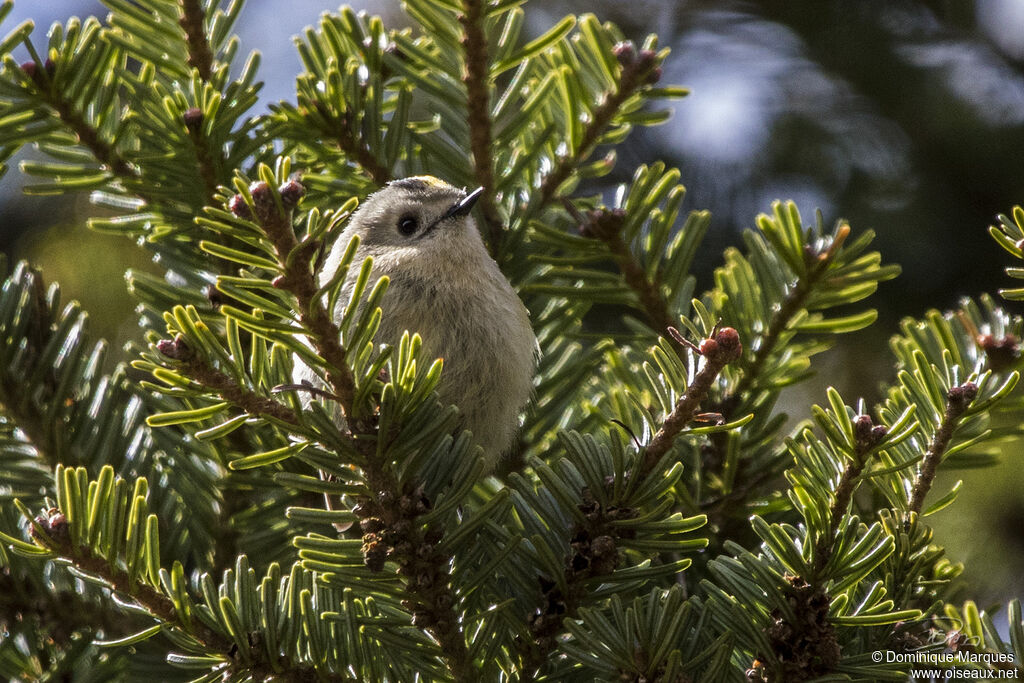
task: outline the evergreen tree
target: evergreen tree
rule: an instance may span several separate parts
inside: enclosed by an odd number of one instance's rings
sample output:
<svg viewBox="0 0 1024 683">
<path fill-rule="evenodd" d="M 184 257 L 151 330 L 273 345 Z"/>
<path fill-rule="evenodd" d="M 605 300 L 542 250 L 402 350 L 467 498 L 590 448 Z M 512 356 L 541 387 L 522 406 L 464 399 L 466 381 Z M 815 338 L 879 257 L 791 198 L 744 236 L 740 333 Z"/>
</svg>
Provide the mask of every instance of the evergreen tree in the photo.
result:
<svg viewBox="0 0 1024 683">
<path fill-rule="evenodd" d="M 872 659 L 878 651 L 1004 653 L 1008 668 L 1024 663 L 1024 623 L 1018 601 L 1009 604 L 1009 643 L 973 602 L 957 602 L 960 570 L 933 541 L 926 515 L 953 503 L 958 491 L 931 491 L 937 469 L 991 464 L 1000 443 L 1018 434 L 1023 406 L 1016 388 L 1023 323 L 986 297 L 903 323 L 890 346 L 896 373 L 880 406 L 849 400 L 832 388 L 793 430 L 776 406 L 782 389 L 809 377 L 813 356 L 876 318 L 859 303 L 899 271 L 869 250 L 872 232 L 805 223 L 792 203 L 775 203 L 725 256 L 709 291 L 697 295 L 690 270 L 710 217 L 703 211 L 680 215 L 685 192 L 678 172 L 653 163 L 607 197 L 597 193 L 630 129 L 664 122 L 684 89 L 659 83 L 666 52 L 651 35 L 638 47 L 592 15 L 568 16 L 534 40 L 524 40 L 522 0 L 405 0 L 414 30 L 390 30 L 378 19 L 341 9 L 296 40 L 304 65 L 293 100 L 256 113 L 258 54 L 237 68 L 238 41 L 230 34 L 243 0 L 104 0 L 110 16 L 53 26 L 44 48 L 26 22 L 0 40 L 0 150 L 4 159 L 31 143 L 46 159 L 21 164 L 39 195 L 86 191 L 104 211 L 90 226 L 140 241 L 164 274 L 127 273 L 142 325 L 132 364 L 104 375 L 105 345 L 89 336 L 85 314 L 27 263 L 4 269 L 0 314 L 0 674 L 11 681 L 74 677 L 81 680 L 580 681 L 906 680 L 911 663 Z M 526 416 L 512 466 L 488 478 L 470 433 L 453 434 L 457 411 L 433 399 L 442 364 L 422 355 L 415 329 L 395 348 L 373 352 L 386 280 L 370 282 L 369 264 L 347 259 L 337 277 L 320 288 L 315 268 L 361 198 L 395 178 L 424 173 L 483 190 L 478 221 L 489 250 L 531 311 L 542 352 L 533 407 Z M 1018 208 L 990 232 L 1011 254 L 1023 256 L 1024 212 Z M 330 318 L 349 269 L 362 273 L 341 321 Z M 291 383 L 297 358 L 325 379 L 315 393 Z M 9 54 L 22 45 L 32 57 L 20 65 Z"/>
</svg>

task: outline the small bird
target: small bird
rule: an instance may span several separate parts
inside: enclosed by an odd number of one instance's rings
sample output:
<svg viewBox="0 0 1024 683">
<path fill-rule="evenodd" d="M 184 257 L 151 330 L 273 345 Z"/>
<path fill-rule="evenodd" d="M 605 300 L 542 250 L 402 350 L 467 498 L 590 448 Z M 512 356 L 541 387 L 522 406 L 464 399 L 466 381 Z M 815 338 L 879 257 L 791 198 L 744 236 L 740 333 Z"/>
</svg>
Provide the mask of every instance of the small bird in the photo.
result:
<svg viewBox="0 0 1024 683">
<path fill-rule="evenodd" d="M 531 397 L 539 350 L 527 310 L 486 249 L 470 213 L 483 188 L 468 193 L 432 176 L 416 176 L 393 181 L 371 196 L 356 211 L 330 251 L 319 274 L 321 287 L 334 277 L 352 235 L 360 238 L 355 263 L 374 257 L 370 282 L 387 275 L 391 281 L 381 304 L 383 318 L 375 340 L 396 346 L 404 332 L 419 333 L 424 341 L 420 358 L 442 358 L 444 365 L 437 392 L 442 403 L 457 405 L 461 416 L 459 427 L 472 432 L 475 442 L 483 448 L 489 472 L 508 451 L 519 428 L 518 416 Z M 332 313 L 336 321 L 340 320 L 348 299 L 343 295 Z M 354 266 L 344 286 L 350 292 L 359 269 Z"/>
</svg>

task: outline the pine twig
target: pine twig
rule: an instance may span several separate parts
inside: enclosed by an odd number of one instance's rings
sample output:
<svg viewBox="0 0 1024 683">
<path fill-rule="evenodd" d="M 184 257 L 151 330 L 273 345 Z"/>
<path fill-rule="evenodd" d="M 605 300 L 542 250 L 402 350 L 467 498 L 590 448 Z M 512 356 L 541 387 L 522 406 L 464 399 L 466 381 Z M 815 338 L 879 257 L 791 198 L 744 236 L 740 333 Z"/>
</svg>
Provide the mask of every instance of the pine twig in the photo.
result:
<svg viewBox="0 0 1024 683">
<path fill-rule="evenodd" d="M 24 400 L 23 378 L 8 377 L 3 372 L 0 376 L 0 411 L 9 416 L 40 458 L 45 461 L 49 469 L 55 468 L 62 460 L 49 427 L 30 401 Z M 31 316 L 24 334 L 30 343 L 28 357 L 38 361 L 37 355 L 46 348 L 52 336 L 53 329 L 47 315 L 50 311 L 46 293 L 46 287 L 40 272 L 30 268 L 31 307 Z M 51 393 L 57 388 L 53 372 L 46 372 L 42 379 Z"/>
<path fill-rule="evenodd" d="M 161 622 L 172 626 L 192 638 L 207 650 L 229 655 L 232 662 L 229 668 L 250 673 L 255 680 L 264 680 L 271 676 L 276 680 L 300 683 L 311 679 L 349 683 L 347 676 L 315 671 L 307 665 L 278 660 L 274 663 L 279 667 L 284 664 L 284 673 L 277 673 L 268 658 L 266 650 L 259 646 L 251 646 L 248 654 L 252 662 L 240 663 L 234 656 L 236 645 L 233 640 L 209 628 L 198 619 L 182 619 L 170 598 L 155 588 L 138 580 L 134 580 L 123 571 L 112 565 L 108 559 L 93 554 L 89 547 L 73 547 L 68 534 L 67 522 L 62 513 L 47 518 L 36 519 L 46 533 L 46 537 L 34 534 L 36 542 L 70 561 L 74 566 L 85 573 L 98 577 L 108 583 L 113 591 L 127 597 L 145 609 Z"/>
<path fill-rule="evenodd" d="M 250 189 L 256 212 L 256 218 L 273 245 L 283 274 L 274 283 L 276 287 L 291 292 L 297 299 L 299 320 L 310 332 L 309 338 L 315 349 L 327 362 L 327 380 L 349 420 L 354 420 L 355 381 L 347 362 L 347 353 L 340 343 L 341 334 L 322 300 L 316 296 L 317 286 L 307 258 L 292 258 L 293 252 L 299 245 L 291 221 L 291 211 L 280 212 L 271 189 L 265 182 L 257 182 Z M 300 197 L 305 191 L 297 181 L 291 181 L 281 188 L 283 194 L 291 193 Z M 317 245 L 304 245 L 311 256 Z"/>
<path fill-rule="evenodd" d="M 854 456 L 844 469 L 837 484 L 833 499 L 829 511 L 829 526 L 826 534 L 818 537 L 814 550 L 815 562 L 809 582 L 817 587 L 821 581 L 821 575 L 831 557 L 835 539 L 842 521 L 867 462 L 867 456 L 888 435 L 888 428 L 884 425 L 875 425 L 869 415 L 860 415 L 854 421 Z"/>
<path fill-rule="evenodd" d="M 214 57 L 204 28 L 205 16 L 199 0 L 181 0 L 182 8 L 182 15 L 178 23 L 185 30 L 188 49 L 188 65 L 198 70 L 200 78 L 204 81 L 209 81 L 212 76 Z"/>
<path fill-rule="evenodd" d="M 694 419 L 699 407 L 723 368 L 740 357 L 742 353 L 742 347 L 736 330 L 728 327 L 719 331 L 714 338 L 704 340 L 700 346 L 700 351 L 706 361 L 644 451 L 644 472 L 650 472 L 670 449 L 679 433 Z"/>
<path fill-rule="evenodd" d="M 484 190 L 479 202 L 482 210 L 492 253 L 499 254 L 502 237 L 503 224 L 496 202 L 492 147 L 492 123 L 490 111 L 491 89 L 489 84 L 487 39 L 483 29 L 484 11 L 484 0 L 463 0 L 463 11 L 458 18 L 464 32 L 462 43 L 465 50 L 465 73 L 463 77 L 467 92 L 468 107 L 467 116 L 470 133 L 470 145 L 474 163 L 475 180 Z"/>
<path fill-rule="evenodd" d="M 224 162 L 223 152 L 215 155 L 203 130 L 204 116 L 203 112 L 197 108 L 190 108 L 184 112 L 183 119 L 196 153 L 197 169 L 204 185 L 206 198 L 212 201 L 216 195 L 218 187 L 218 167 L 222 166 Z"/>
<path fill-rule="evenodd" d="M 925 498 L 932 485 L 938 466 L 947 450 L 955 429 L 966 412 L 972 400 L 977 396 L 978 388 L 974 382 L 968 382 L 949 389 L 944 415 L 932 440 L 913 485 L 911 498 L 907 511 L 920 514 L 922 510 Z"/>
<path fill-rule="evenodd" d="M 751 389 L 759 376 L 766 362 L 777 345 L 792 319 L 801 311 L 814 288 L 827 271 L 833 259 L 850 234 L 850 227 L 844 224 L 840 227 L 827 250 L 815 257 L 813 263 L 804 276 L 800 277 L 773 315 L 752 359 L 741 361 L 742 376 L 736 387 L 718 408 L 727 419 L 738 405 L 742 395 Z"/>
<path fill-rule="evenodd" d="M 320 103 L 316 103 L 314 107 L 325 125 L 323 132 L 336 145 L 338 149 L 379 187 L 386 185 L 392 178 L 391 170 L 385 166 L 379 163 L 366 144 L 354 131 L 350 115 L 346 111 L 340 119 L 335 117 Z"/>
<path fill-rule="evenodd" d="M 578 223 L 581 235 L 600 240 L 606 244 L 627 285 L 636 293 L 649 324 L 654 330 L 662 332 L 678 324 L 672 320 L 668 304 L 656 283 L 648 280 L 645 269 L 636 259 L 622 236 L 626 215 L 623 209 L 603 209 L 591 210 L 583 214 L 567 199 L 563 198 L 562 202 L 566 209 Z"/>
<path fill-rule="evenodd" d="M 479 680 L 465 644 L 448 567 L 452 559 L 437 548 L 443 534 L 433 530 L 424 530 L 416 520 L 432 507 L 421 488 L 400 485 L 391 469 L 377 457 L 374 440 L 353 438 L 353 444 L 364 456 L 362 465 L 369 494 L 352 510 L 362 521 L 364 562 L 372 569 L 380 572 L 388 559 L 397 562 L 411 598 L 402 604 L 413 615 L 413 625 L 428 631 L 436 638 L 449 671 L 458 683 L 468 683 Z M 327 380 L 346 417 L 350 434 L 380 436 L 373 421 L 356 414 L 354 403 L 355 381 L 348 364 L 339 329 L 323 302 L 316 294 L 317 288 L 309 263 L 316 244 L 299 245 L 291 221 L 291 209 L 305 191 L 294 179 L 280 188 L 282 206 L 287 198 L 288 208 L 282 213 L 270 187 L 261 181 L 250 187 L 256 218 L 273 245 L 283 274 L 274 281 L 275 286 L 292 293 L 297 301 L 300 320 L 309 331 L 310 342 L 328 364 Z M 308 254 L 294 254 L 297 249 L 308 250 Z"/>
<path fill-rule="evenodd" d="M 62 97 L 52 86 L 51 76 L 55 73 L 56 65 L 48 58 L 40 71 L 35 62 L 27 62 L 21 65 L 21 69 L 27 74 L 36 86 L 36 93 L 41 101 L 54 111 L 58 117 L 76 136 L 80 144 L 89 149 L 98 162 L 107 168 L 114 176 L 124 180 L 135 181 L 140 177 L 138 171 L 120 155 L 112 145 L 102 139 L 98 130 L 90 124 L 79 110 L 75 108 L 72 102 Z"/>
<path fill-rule="evenodd" d="M 543 179 L 539 188 L 540 206 L 545 206 L 556 197 L 560 187 L 571 175 L 573 171 L 589 157 L 601 136 L 625 102 L 644 86 L 654 84 L 661 77 L 657 56 L 652 50 L 643 50 L 637 55 L 631 44 L 625 43 L 616 47 L 616 55 L 622 65 L 619 81 L 592 113 L 579 144 L 575 150 L 559 158 L 554 167 Z"/>
<path fill-rule="evenodd" d="M 250 415 L 269 417 L 288 424 L 297 425 L 299 421 L 292 409 L 281 403 L 243 387 L 232 378 L 196 356 L 181 336 L 173 340 L 160 340 L 156 345 L 157 350 L 167 357 L 180 363 L 175 369 L 182 375 L 215 393 L 226 401 L 241 408 Z"/>
<path fill-rule="evenodd" d="M 636 517 L 638 513 L 634 508 L 624 507 L 604 508 L 588 490 L 584 488 L 582 505 L 577 506 L 587 522 L 575 525 L 570 541 L 571 553 L 565 560 L 564 583 L 568 591 L 563 594 L 557 582 L 541 578 L 544 606 L 530 615 L 529 625 L 533 638 L 520 644 L 520 654 L 523 660 L 522 670 L 528 681 L 536 676 L 550 659 L 550 653 L 557 648 L 560 635 L 565 632 L 564 619 L 576 618 L 587 592 L 587 583 L 595 578 L 611 574 L 618 565 L 620 558 L 618 543 L 627 533 L 614 523 Z"/>
</svg>

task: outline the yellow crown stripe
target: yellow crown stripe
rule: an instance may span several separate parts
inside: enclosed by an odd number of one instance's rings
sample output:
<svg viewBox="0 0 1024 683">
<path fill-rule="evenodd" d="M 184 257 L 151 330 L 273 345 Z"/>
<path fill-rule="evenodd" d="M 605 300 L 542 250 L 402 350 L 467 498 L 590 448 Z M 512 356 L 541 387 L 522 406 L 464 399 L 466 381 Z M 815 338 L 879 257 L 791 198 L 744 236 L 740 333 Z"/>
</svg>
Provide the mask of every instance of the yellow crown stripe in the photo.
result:
<svg viewBox="0 0 1024 683">
<path fill-rule="evenodd" d="M 423 182 L 429 186 L 439 188 L 447 186 L 445 182 L 436 177 L 428 175 L 422 175 L 418 176 L 414 176 L 407 179 L 410 180 L 417 180 Z"/>
</svg>

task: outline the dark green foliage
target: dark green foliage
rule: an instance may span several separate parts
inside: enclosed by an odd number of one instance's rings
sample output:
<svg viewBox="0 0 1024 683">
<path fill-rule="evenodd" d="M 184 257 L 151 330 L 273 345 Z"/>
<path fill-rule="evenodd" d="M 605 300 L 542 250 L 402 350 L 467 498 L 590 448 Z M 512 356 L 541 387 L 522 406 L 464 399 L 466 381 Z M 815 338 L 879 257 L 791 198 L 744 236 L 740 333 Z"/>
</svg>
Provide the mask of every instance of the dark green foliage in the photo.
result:
<svg viewBox="0 0 1024 683">
<path fill-rule="evenodd" d="M 1016 388 L 1022 323 L 987 297 L 903 323 L 891 345 L 896 373 L 881 405 L 850 404 L 835 388 L 789 433 L 777 405 L 782 389 L 809 377 L 813 357 L 840 335 L 874 323 L 875 313 L 860 303 L 899 271 L 869 249 L 873 233 L 805 224 L 792 203 L 778 202 L 726 253 L 711 290 L 697 295 L 691 269 L 710 219 L 705 211 L 684 215 L 680 173 L 654 162 L 605 199 L 600 182 L 632 127 L 662 123 L 684 89 L 659 83 L 665 52 L 649 36 L 639 48 L 593 16 L 567 17 L 533 41 L 522 39 L 523 2 L 415 0 L 404 3 L 415 30 L 391 31 L 380 20 L 342 9 L 296 40 L 304 64 L 295 99 L 256 115 L 256 57 L 231 75 L 238 44 L 229 32 L 244 3 L 209 0 L 109 0 L 110 17 L 55 27 L 45 51 L 19 26 L 0 43 L 0 138 L 4 158 L 31 142 L 46 158 L 22 169 L 45 179 L 36 194 L 87 191 L 112 213 L 91 226 L 145 242 L 163 275 L 127 274 L 142 325 L 130 365 L 102 375 L 103 343 L 89 340 L 84 314 L 25 263 L 1 274 L 0 322 L 0 675 L 10 679 L 73 676 L 87 680 L 589 681 L 906 680 L 907 664 L 872 661 L 873 650 L 940 652 L 952 630 L 966 633 L 976 651 L 1024 655 L 1020 607 L 1011 603 L 1009 644 L 972 602 L 956 608 L 959 570 L 933 542 L 926 515 L 955 502 L 956 490 L 930 492 L 937 469 L 991 464 L 999 444 L 1018 435 L 1022 404 Z M 321 286 L 315 269 L 362 197 L 390 180 L 419 172 L 482 188 L 479 226 L 496 260 L 531 310 L 542 353 L 534 401 L 505 471 L 488 478 L 471 434 L 454 432 L 458 410 L 434 399 L 444 362 L 423 356 L 415 329 L 393 349 L 374 344 L 388 281 L 370 282 L 370 264 L 354 262 L 355 241 L 336 276 Z M 1022 212 L 991 232 L 1012 253 L 1021 257 Z M 295 363 L 308 365 L 322 381 L 317 387 L 293 384 Z M 33 62 L 18 66 L 8 53 L 27 45 Z"/>
</svg>

